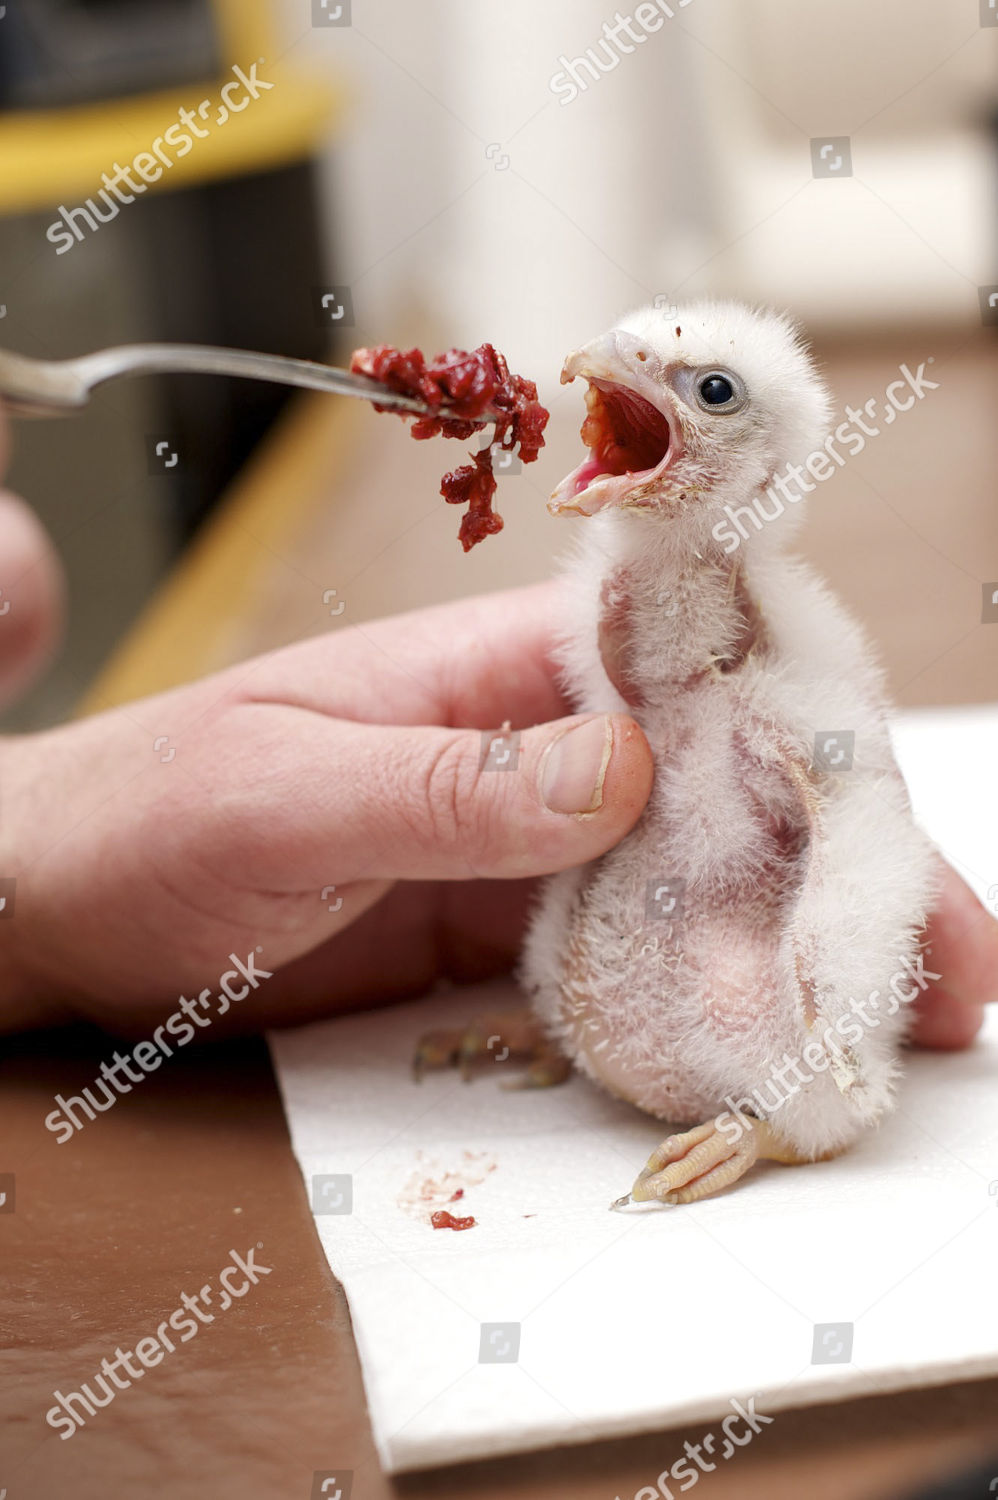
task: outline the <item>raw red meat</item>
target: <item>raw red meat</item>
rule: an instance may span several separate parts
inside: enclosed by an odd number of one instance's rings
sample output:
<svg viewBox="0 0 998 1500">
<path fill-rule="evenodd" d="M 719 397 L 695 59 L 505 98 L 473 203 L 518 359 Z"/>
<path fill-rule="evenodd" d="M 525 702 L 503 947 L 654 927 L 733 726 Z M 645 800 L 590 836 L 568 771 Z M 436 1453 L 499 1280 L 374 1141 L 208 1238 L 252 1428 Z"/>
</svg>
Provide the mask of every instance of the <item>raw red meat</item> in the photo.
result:
<svg viewBox="0 0 998 1500">
<path fill-rule="evenodd" d="M 474 1217 L 456 1217 L 446 1210 L 437 1210 L 431 1216 L 431 1222 L 434 1229 L 448 1228 L 455 1230 L 465 1230 L 475 1226 L 477 1222 Z"/>
<path fill-rule="evenodd" d="M 544 432 L 550 413 L 538 402 L 536 384 L 510 372 L 505 358 L 489 343 L 473 351 L 452 349 L 427 362 L 419 349 L 404 351 L 386 345 L 356 350 L 351 358 L 351 370 L 379 381 L 398 393 L 412 396 L 426 403 L 434 414 L 414 419 L 411 433 L 418 441 L 439 435 L 465 439 L 488 423 L 494 422 L 493 444 L 472 456 L 473 462 L 445 474 L 440 491 L 449 503 L 470 505 L 460 525 L 459 537 L 466 552 L 485 537 L 502 529 L 503 520 L 491 507 L 497 487 L 493 470 L 493 453 L 496 446 L 510 452 L 518 445 L 522 463 L 535 461 L 544 442 Z M 436 414 L 443 405 L 449 409 L 446 416 Z M 390 410 L 374 402 L 376 410 Z"/>
</svg>

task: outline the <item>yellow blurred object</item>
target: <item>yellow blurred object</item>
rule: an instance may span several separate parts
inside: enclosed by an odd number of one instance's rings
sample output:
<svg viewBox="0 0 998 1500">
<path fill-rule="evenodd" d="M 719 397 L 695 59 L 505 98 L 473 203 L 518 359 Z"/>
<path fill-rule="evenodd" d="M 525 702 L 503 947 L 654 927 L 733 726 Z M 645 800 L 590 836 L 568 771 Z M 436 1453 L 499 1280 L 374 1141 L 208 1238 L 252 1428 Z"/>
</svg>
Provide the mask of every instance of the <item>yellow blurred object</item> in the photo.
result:
<svg viewBox="0 0 998 1500">
<path fill-rule="evenodd" d="M 272 57 L 275 51 L 276 34 L 272 14 L 272 0 L 212 0 L 220 41 L 222 55 L 232 61 L 239 61 L 240 52 L 250 58 L 257 56 Z"/>
<path fill-rule="evenodd" d="M 146 151 L 178 118 L 180 109 L 197 109 L 203 100 L 211 100 L 214 107 L 231 75 L 223 69 L 223 76 L 154 93 L 69 108 L 15 111 L 0 115 L 0 216 L 48 208 L 62 201 L 78 202 L 100 190 L 102 174 Z M 342 92 L 309 73 L 281 65 L 268 0 L 213 0 L 223 58 L 248 72 L 256 63 L 260 77 L 275 86 L 241 112 L 230 114 L 223 126 L 210 117 L 212 131 L 149 188 L 153 191 L 174 190 L 217 179 L 273 168 L 307 157 L 342 112 Z"/>
</svg>

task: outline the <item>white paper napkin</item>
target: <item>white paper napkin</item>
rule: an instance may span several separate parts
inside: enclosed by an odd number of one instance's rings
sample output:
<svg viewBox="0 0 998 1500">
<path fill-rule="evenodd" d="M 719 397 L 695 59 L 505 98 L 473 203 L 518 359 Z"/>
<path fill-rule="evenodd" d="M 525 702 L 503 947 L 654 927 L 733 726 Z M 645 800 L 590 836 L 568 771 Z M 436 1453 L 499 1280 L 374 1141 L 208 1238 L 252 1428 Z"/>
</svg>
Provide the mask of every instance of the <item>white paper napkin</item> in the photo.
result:
<svg viewBox="0 0 998 1500">
<path fill-rule="evenodd" d="M 976 1047 L 963 1055 L 911 1055 L 899 1110 L 849 1154 L 832 1162 L 794 1168 L 766 1164 L 732 1193 L 694 1205 L 608 1211 L 663 1134 L 662 1124 L 610 1099 L 581 1077 L 550 1090 L 511 1092 L 500 1087 L 512 1065 L 498 1060 L 467 1085 L 449 1071 L 413 1083 L 408 1066 L 419 1034 L 523 1003 L 511 983 L 463 989 L 380 1012 L 327 1022 L 269 1038 L 291 1130 L 326 1256 L 348 1295 L 376 1441 L 385 1469 L 398 1472 L 482 1456 L 719 1419 L 750 1396 L 767 1416 L 787 1407 L 998 1373 L 998 1014 Z M 896 741 L 920 820 L 992 907 L 998 905 L 998 710 L 906 715 Z M 462 1187 L 446 1209 L 478 1221 L 468 1230 L 432 1229 L 428 1214 Z"/>
</svg>

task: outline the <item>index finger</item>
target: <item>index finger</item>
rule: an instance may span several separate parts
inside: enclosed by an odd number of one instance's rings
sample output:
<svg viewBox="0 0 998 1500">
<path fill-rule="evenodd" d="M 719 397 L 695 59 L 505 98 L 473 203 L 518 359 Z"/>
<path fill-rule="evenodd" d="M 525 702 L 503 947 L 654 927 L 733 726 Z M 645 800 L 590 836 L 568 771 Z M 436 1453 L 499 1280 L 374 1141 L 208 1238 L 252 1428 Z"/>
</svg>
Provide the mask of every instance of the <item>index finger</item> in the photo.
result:
<svg viewBox="0 0 998 1500">
<path fill-rule="evenodd" d="M 516 728 L 559 718 L 573 711 L 559 683 L 551 649 L 559 617 L 561 584 L 553 579 L 536 585 L 473 597 L 374 621 L 309 640 L 259 658 L 237 691 L 238 698 L 287 704 L 322 714 L 380 724 L 489 728 L 508 720 Z"/>
<path fill-rule="evenodd" d="M 928 948 L 931 953 L 931 967 L 942 975 L 940 985 L 958 1000 L 969 1005 L 980 1005 L 998 1000 L 998 924 L 960 875 L 948 864 L 942 862 L 942 878 L 940 896 L 926 931 Z"/>
<path fill-rule="evenodd" d="M 983 1023 L 984 1005 L 998 998 L 998 925 L 956 871 L 940 860 L 941 878 L 939 901 L 926 929 L 926 970 L 940 974 L 940 979 L 915 1000 L 912 1042 L 923 1047 L 949 1050 L 969 1047 Z"/>
</svg>

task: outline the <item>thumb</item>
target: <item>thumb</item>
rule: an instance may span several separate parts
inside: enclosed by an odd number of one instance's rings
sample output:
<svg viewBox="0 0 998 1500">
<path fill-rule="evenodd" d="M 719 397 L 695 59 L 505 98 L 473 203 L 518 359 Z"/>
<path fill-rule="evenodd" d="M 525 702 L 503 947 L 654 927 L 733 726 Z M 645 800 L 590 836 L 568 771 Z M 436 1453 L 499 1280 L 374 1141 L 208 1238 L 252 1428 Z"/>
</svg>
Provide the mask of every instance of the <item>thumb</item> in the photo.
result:
<svg viewBox="0 0 998 1500">
<path fill-rule="evenodd" d="M 635 825 L 650 795 L 654 766 L 648 742 L 637 723 L 625 714 L 569 717 L 521 731 L 482 731 L 337 723 L 336 765 L 340 794 L 334 793 L 335 842 L 339 878 L 427 879 L 514 878 L 549 873 L 587 862 L 613 847 Z M 327 815 L 312 825 L 317 855 L 328 863 L 331 830 Z"/>
</svg>

